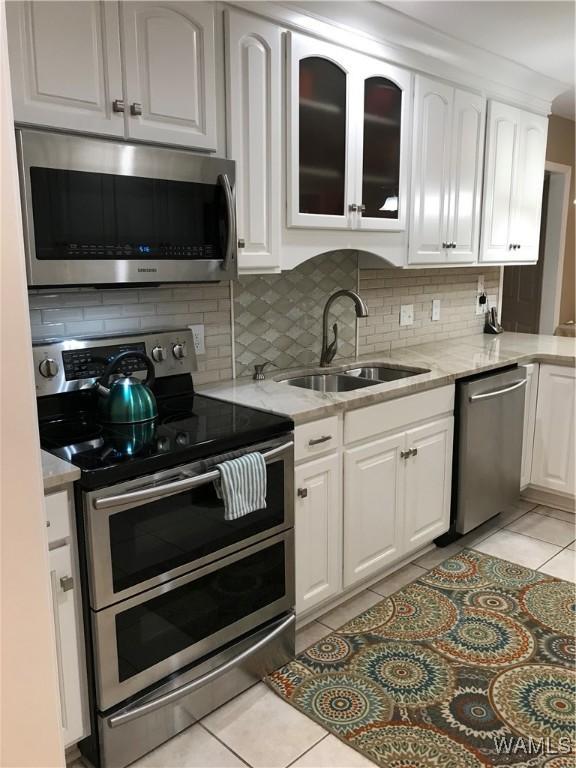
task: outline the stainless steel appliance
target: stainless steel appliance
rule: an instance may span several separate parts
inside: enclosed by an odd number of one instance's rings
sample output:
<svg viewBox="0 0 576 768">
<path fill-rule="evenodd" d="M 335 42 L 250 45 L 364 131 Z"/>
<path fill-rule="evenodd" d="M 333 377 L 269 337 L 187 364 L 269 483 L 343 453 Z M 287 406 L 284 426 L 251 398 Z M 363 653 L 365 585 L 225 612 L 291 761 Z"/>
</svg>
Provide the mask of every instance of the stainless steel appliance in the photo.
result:
<svg viewBox="0 0 576 768">
<path fill-rule="evenodd" d="M 196 395 L 192 383 L 193 345 L 190 331 L 168 331 L 124 337 L 53 341 L 34 347 L 41 447 L 77 465 L 81 471 L 75 495 L 82 567 L 85 622 L 91 678 L 92 734 L 80 747 L 92 762 L 105 768 L 122 768 L 293 657 L 294 653 L 294 479 L 292 422 L 286 418 Z M 142 424 L 112 424 L 101 421 L 93 382 L 121 351 L 121 368 L 138 378 L 148 373 L 144 354 L 157 361 L 153 388 L 159 412 L 155 421 Z M 229 522 L 213 485 L 219 461 L 251 451 L 260 451 L 266 460 L 267 480 L 266 508 Z"/>
<path fill-rule="evenodd" d="M 519 497 L 520 483 L 526 374 L 524 369 L 515 367 L 507 370 L 484 374 L 457 383 L 456 432 L 453 506 L 452 511 L 453 521 L 452 528 L 458 534 L 465 534 L 500 512 Z"/>
<path fill-rule="evenodd" d="M 29 286 L 100 285 L 231 280 L 237 275 L 237 241 L 234 191 L 235 183 L 235 162 L 176 149 L 134 144 L 103 139 L 19 128 L 17 135 L 28 280 Z"/>
</svg>

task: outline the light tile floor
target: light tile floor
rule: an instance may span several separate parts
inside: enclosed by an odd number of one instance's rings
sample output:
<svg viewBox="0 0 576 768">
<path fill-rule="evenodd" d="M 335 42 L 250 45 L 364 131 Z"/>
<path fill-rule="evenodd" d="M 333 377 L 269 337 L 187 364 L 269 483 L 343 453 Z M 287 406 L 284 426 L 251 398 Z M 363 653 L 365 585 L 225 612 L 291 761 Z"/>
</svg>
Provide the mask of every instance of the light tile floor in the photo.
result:
<svg viewBox="0 0 576 768">
<path fill-rule="evenodd" d="M 285 702 L 260 682 L 172 740 L 133 764 L 131 768 L 236 768 L 241 765 L 255 768 L 370 768 L 373 764 Z M 576 581 L 576 517 L 566 512 L 519 501 L 499 516 L 447 547 L 430 551 L 304 627 L 297 634 L 297 652 L 301 651 L 355 616 L 422 575 L 429 569 L 466 547 L 507 559 L 559 578 Z M 77 760 L 73 768 L 79 768 L 84 764 Z"/>
</svg>

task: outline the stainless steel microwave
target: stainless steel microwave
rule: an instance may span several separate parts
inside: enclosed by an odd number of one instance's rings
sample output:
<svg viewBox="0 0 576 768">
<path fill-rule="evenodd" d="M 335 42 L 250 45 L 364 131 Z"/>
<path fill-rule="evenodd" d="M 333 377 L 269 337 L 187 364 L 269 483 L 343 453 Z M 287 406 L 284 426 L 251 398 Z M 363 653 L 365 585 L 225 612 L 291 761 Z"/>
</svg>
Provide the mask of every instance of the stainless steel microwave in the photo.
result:
<svg viewBox="0 0 576 768">
<path fill-rule="evenodd" d="M 195 154 L 184 150 L 132 144 L 104 139 L 20 129 L 17 134 L 28 282 L 31 287 L 198 282 L 214 282 L 233 279 L 237 274 L 237 246 L 235 200 L 235 165 L 233 161 Z"/>
</svg>

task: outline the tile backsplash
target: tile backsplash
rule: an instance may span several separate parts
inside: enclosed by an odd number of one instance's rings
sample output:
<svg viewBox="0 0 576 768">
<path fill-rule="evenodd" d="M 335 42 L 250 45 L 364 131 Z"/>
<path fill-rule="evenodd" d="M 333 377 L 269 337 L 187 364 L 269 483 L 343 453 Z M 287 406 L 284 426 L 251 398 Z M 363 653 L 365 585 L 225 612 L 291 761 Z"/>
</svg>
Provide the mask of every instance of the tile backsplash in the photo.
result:
<svg viewBox="0 0 576 768">
<path fill-rule="evenodd" d="M 369 318 L 359 320 L 359 355 L 391 351 L 397 348 L 435 340 L 454 338 L 483 332 L 484 316 L 475 314 L 479 275 L 484 275 L 484 288 L 486 295 L 498 298 L 500 267 L 456 268 L 401 270 L 392 268 L 360 271 L 360 293 L 367 303 L 369 310 Z M 400 306 L 404 304 L 411 304 L 414 308 L 414 322 L 411 326 L 399 327 Z M 440 299 L 440 320 L 432 321 L 432 299 Z"/>
<path fill-rule="evenodd" d="M 199 369 L 194 380 L 199 384 L 229 379 L 234 374 L 233 353 L 237 377 L 251 375 L 255 363 L 269 360 L 282 368 L 316 364 L 320 355 L 323 307 L 329 295 L 340 288 L 359 289 L 369 308 L 370 317 L 358 320 L 358 348 L 356 344 L 356 320 L 352 303 L 346 300 L 336 301 L 332 308 L 330 323 L 337 321 L 339 326 L 339 356 L 349 358 L 359 355 L 391 351 L 399 347 L 482 332 L 483 317 L 475 315 L 478 275 L 484 275 L 486 294 L 498 296 L 499 267 L 404 270 L 391 268 L 359 270 L 355 251 L 340 251 L 316 257 L 293 270 L 277 275 L 243 276 L 233 284 L 169 286 L 133 289 L 63 289 L 51 291 L 30 291 L 29 296 L 32 333 L 35 340 L 59 336 L 130 332 L 165 327 L 181 327 L 193 324 L 204 324 L 206 353 L 198 358 Z M 400 304 L 414 304 L 414 324 L 405 328 L 399 326 Z M 432 299 L 441 299 L 440 321 L 431 321 Z"/>
<path fill-rule="evenodd" d="M 205 354 L 198 357 L 198 372 L 194 378 L 198 384 L 232 378 L 232 346 L 230 284 L 224 283 L 172 287 L 101 290 L 97 289 L 45 291 L 30 291 L 29 297 L 32 337 L 36 340 L 52 337 L 112 333 L 125 333 L 163 328 L 180 328 L 192 324 L 205 324 Z"/>
<path fill-rule="evenodd" d="M 234 318 L 236 374 L 242 376 L 253 373 L 253 364 L 265 361 L 273 362 L 278 368 L 288 368 L 319 363 L 322 335 L 322 316 L 325 303 L 329 296 L 338 289 L 357 290 L 358 270 L 357 253 L 351 250 L 324 254 L 302 264 L 293 270 L 276 275 L 259 275 L 242 277 L 234 286 Z M 356 318 L 351 300 L 339 299 L 332 306 L 330 317 L 330 341 L 332 337 L 331 325 L 338 321 L 338 356 L 349 358 L 356 354 Z"/>
</svg>

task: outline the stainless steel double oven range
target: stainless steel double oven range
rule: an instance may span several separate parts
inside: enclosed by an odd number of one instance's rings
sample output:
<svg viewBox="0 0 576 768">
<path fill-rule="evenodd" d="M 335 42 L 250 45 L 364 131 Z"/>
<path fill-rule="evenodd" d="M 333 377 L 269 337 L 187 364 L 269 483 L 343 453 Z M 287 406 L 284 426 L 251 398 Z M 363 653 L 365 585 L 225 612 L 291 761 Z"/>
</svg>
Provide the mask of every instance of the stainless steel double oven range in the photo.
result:
<svg viewBox="0 0 576 768">
<path fill-rule="evenodd" d="M 75 495 L 83 577 L 83 596 L 91 686 L 92 735 L 80 744 L 83 752 L 97 766 L 120 768 L 157 746 L 291 658 L 294 653 L 293 423 L 288 419 L 194 394 L 191 373 L 195 354 L 189 330 L 109 338 L 61 340 L 34 346 L 41 447 L 75 464 L 82 471 Z M 159 412 L 156 421 L 130 425 L 100 424 L 96 392 L 91 386 L 112 356 L 133 349 L 157 358 L 155 390 Z M 267 467 L 266 507 L 236 520 L 226 521 L 223 506 L 215 491 L 216 465 L 226 458 L 252 451 L 263 453 Z M 124 358 L 125 373 L 140 376 L 141 361 Z"/>
</svg>

